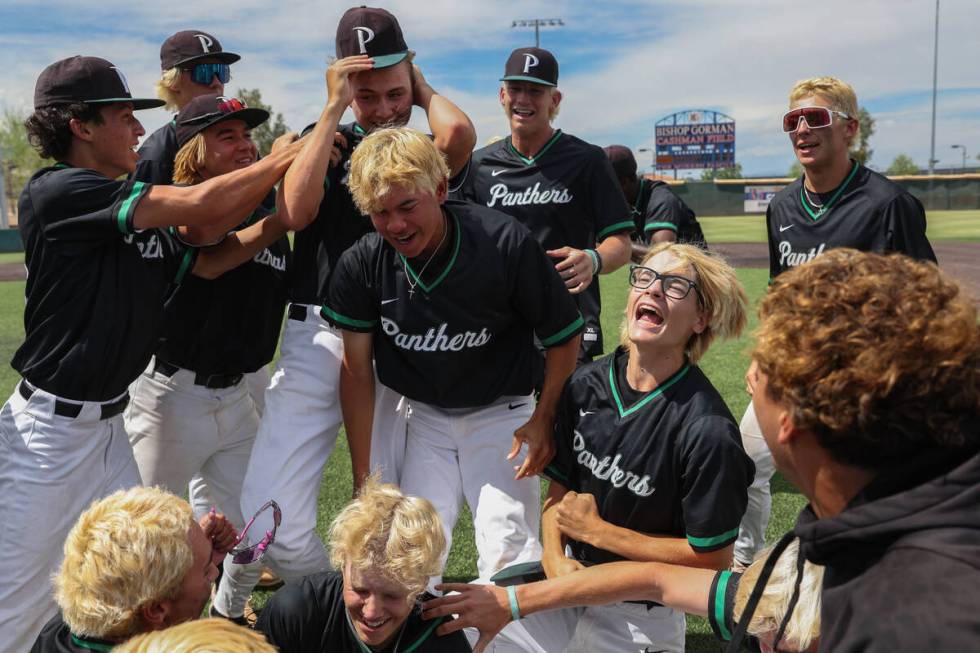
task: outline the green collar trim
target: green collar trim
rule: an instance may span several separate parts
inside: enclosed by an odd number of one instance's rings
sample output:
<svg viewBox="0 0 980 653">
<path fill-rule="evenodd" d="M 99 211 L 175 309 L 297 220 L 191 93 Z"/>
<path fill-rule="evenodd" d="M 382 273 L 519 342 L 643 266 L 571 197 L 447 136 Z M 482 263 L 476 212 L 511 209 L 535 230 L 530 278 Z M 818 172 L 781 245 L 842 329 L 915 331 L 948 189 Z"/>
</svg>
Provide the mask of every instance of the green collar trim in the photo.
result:
<svg viewBox="0 0 980 653">
<path fill-rule="evenodd" d="M 354 122 L 353 131 L 357 134 L 363 136 L 367 135 L 368 132 L 358 124 Z"/>
<path fill-rule="evenodd" d="M 545 154 L 556 141 L 561 137 L 562 133 L 560 129 L 556 129 L 554 134 L 544 146 L 534 155 L 530 157 L 526 157 L 519 152 L 513 145 L 511 137 L 507 137 L 507 144 L 512 153 L 516 155 L 522 161 L 527 165 L 532 165 Z"/>
<path fill-rule="evenodd" d="M 829 212 L 836 203 L 855 175 L 860 165 L 855 160 L 851 171 L 828 202 L 826 203 L 815 212 L 811 209 L 809 200 L 806 197 L 804 186 L 804 180 L 801 180 L 800 196 L 803 207 L 813 221 L 817 221 L 825 214 Z"/>
<path fill-rule="evenodd" d="M 55 169 L 66 169 L 70 167 L 69 165 L 63 162 L 59 162 L 51 166 Z"/>
<path fill-rule="evenodd" d="M 413 281 L 427 293 L 431 293 L 445 278 L 455 264 L 460 249 L 461 239 L 461 230 L 459 220 L 453 213 L 446 209 L 447 213 L 454 219 L 455 229 L 454 249 L 451 257 L 441 274 L 429 285 L 425 284 L 424 282 L 412 268 L 407 259 L 403 255 L 398 254 L 406 270 L 411 277 Z"/>
<path fill-rule="evenodd" d="M 77 646 L 83 648 L 96 651 L 111 651 L 115 646 L 115 644 L 102 640 L 85 638 L 72 633 L 70 635 L 72 643 Z"/>
<path fill-rule="evenodd" d="M 608 380 L 612 395 L 616 404 L 620 419 L 636 412 L 656 398 L 660 396 L 667 390 L 678 382 L 690 371 L 691 367 L 689 363 L 685 363 L 679 371 L 675 373 L 664 382 L 630 407 L 624 407 L 616 382 L 615 375 L 615 356 L 611 356 L 609 368 Z"/>
</svg>

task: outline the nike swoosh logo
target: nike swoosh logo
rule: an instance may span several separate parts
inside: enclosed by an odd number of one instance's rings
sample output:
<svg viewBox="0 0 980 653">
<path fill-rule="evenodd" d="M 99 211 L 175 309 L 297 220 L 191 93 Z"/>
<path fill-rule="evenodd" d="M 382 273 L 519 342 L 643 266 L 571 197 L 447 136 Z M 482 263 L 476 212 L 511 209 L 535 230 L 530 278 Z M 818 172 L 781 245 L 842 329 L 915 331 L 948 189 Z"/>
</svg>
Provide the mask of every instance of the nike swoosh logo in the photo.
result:
<svg viewBox="0 0 980 653">
<path fill-rule="evenodd" d="M 506 172 L 508 170 L 506 169 L 501 169 L 499 170 L 495 170 L 491 171 L 491 176 L 495 177 L 502 173 Z"/>
<path fill-rule="evenodd" d="M 527 402 L 522 402 L 520 403 L 514 403 L 508 404 L 508 409 L 513 410 L 522 406 L 526 406 Z"/>
<path fill-rule="evenodd" d="M 580 418 L 582 418 L 588 415 L 594 414 L 594 411 L 585 411 L 581 409 L 579 411 Z"/>
<path fill-rule="evenodd" d="M 392 299 L 388 299 L 380 301 L 381 305 L 385 305 L 393 302 L 398 301 L 398 298 L 394 298 Z"/>
<path fill-rule="evenodd" d="M 780 233 L 786 230 L 793 228 L 796 225 L 792 224 L 791 225 L 781 226 L 779 227 L 779 231 Z"/>
</svg>

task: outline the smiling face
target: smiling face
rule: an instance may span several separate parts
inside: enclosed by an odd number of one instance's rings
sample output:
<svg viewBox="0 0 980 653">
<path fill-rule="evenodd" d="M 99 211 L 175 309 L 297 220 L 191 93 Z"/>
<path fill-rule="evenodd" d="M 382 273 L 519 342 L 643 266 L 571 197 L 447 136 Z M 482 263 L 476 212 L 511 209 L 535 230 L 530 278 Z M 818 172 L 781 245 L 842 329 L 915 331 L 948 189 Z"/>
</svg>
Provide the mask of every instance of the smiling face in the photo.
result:
<svg viewBox="0 0 980 653">
<path fill-rule="evenodd" d="M 344 602 L 359 640 L 371 647 L 377 648 L 389 646 L 397 636 L 402 626 L 412 611 L 413 604 L 409 599 L 409 592 L 399 584 L 379 574 L 355 569 L 349 565 L 344 572 Z"/>
<path fill-rule="evenodd" d="M 798 160 L 804 168 L 822 168 L 834 166 L 848 159 L 849 146 L 858 130 L 857 120 L 847 120 L 834 113 L 832 125 L 812 130 L 803 119 L 798 122 L 797 129 L 788 134 Z M 791 103 L 790 109 L 809 106 L 833 108 L 830 100 L 818 94 L 814 94 L 799 98 Z"/>
<path fill-rule="evenodd" d="M 645 350 L 653 349 L 676 355 L 683 353 L 692 335 L 703 332 L 707 325 L 707 319 L 700 305 L 696 291 L 692 288 L 682 300 L 665 295 L 662 281 L 658 278 L 646 289 L 631 287 L 626 305 L 627 335 L 632 347 Z M 692 266 L 666 250 L 648 258 L 642 265 L 661 274 L 671 274 L 697 282 L 697 276 Z"/>
<path fill-rule="evenodd" d="M 201 174 L 204 179 L 208 179 L 249 166 L 257 159 L 257 148 L 251 136 L 251 130 L 243 120 L 225 120 L 209 127 L 203 131 L 205 142 L 205 153 L 204 166 Z"/>
<path fill-rule="evenodd" d="M 442 239 L 446 222 L 443 216 L 441 205 L 445 201 L 447 192 L 447 183 L 444 179 L 437 188 L 435 194 L 422 191 L 409 191 L 399 186 L 393 186 L 382 202 L 379 210 L 370 214 L 373 225 L 380 235 L 400 253 L 407 258 L 432 255 Z"/>
<path fill-rule="evenodd" d="M 351 106 L 357 123 L 369 132 L 382 127 L 399 126 L 407 124 L 411 116 L 413 97 L 410 62 L 404 61 L 393 66 L 356 73 L 349 78 L 354 98 Z"/>
<path fill-rule="evenodd" d="M 102 125 L 93 121 L 86 124 L 94 157 L 99 165 L 99 169 L 111 178 L 131 173 L 135 170 L 138 157 L 136 150 L 139 144 L 139 138 L 146 133 L 140 122 L 134 115 L 132 103 L 111 103 L 101 109 Z"/>
<path fill-rule="evenodd" d="M 526 81 L 505 81 L 501 87 L 499 98 L 510 125 L 511 132 L 527 138 L 551 129 L 550 120 L 560 103 L 562 95 L 557 88 Z"/>
</svg>

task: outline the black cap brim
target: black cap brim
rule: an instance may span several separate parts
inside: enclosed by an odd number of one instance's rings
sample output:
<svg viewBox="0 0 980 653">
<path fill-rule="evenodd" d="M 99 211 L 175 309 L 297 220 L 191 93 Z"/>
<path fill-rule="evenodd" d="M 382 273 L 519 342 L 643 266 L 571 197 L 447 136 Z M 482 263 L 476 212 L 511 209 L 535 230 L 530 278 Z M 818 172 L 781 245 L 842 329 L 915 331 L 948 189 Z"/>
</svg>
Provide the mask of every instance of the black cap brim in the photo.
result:
<svg viewBox="0 0 980 653">
<path fill-rule="evenodd" d="M 178 67 L 204 59 L 214 59 L 221 63 L 228 64 L 232 64 L 242 59 L 239 54 L 231 52 L 221 51 L 222 52 L 205 53 L 184 59 L 174 64 L 174 67 Z"/>
<path fill-rule="evenodd" d="M 241 120 L 245 122 L 249 129 L 253 129 L 267 121 L 271 115 L 268 111 L 258 108 L 245 108 L 240 110 L 209 119 L 203 119 L 199 125 L 195 122 L 178 124 L 178 142 L 181 147 L 197 134 L 214 125 L 230 120 Z M 185 126 L 191 128 L 185 132 L 180 128 Z"/>
<path fill-rule="evenodd" d="M 84 100 L 85 103 L 90 104 L 132 103 L 134 110 L 140 110 L 157 108 L 165 105 L 165 101 L 155 98 L 132 98 L 120 97 L 118 98 L 112 98 L 89 100 Z"/>
</svg>

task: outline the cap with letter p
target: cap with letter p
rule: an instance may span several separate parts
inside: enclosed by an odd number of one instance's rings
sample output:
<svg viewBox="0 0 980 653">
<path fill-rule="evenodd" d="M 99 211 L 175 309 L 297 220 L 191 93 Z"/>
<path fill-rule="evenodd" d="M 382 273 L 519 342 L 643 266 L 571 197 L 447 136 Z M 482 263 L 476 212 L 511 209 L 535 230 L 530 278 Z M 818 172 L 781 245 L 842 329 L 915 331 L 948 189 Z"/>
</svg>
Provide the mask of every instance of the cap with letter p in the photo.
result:
<svg viewBox="0 0 980 653">
<path fill-rule="evenodd" d="M 559 71 L 558 63 L 553 54 L 546 50 L 534 47 L 517 48 L 511 53 L 506 63 L 504 75 L 500 81 L 525 81 L 555 87 L 558 81 Z"/>
<path fill-rule="evenodd" d="M 56 62 L 45 68 L 37 78 L 34 96 L 34 108 L 38 109 L 53 106 L 77 103 L 100 104 L 123 103 L 131 103 L 135 110 L 152 108 L 162 106 L 164 101 L 154 98 L 133 98 L 126 80 L 121 71 L 109 61 L 96 57 L 76 55 Z"/>
<path fill-rule="evenodd" d="M 336 56 L 342 58 L 359 55 L 369 55 L 374 61 L 373 68 L 386 68 L 401 62 L 408 56 L 409 50 L 406 44 L 399 24 L 394 15 L 384 9 L 362 6 L 349 9 L 345 12 L 338 25 L 336 36 Z"/>
<path fill-rule="evenodd" d="M 175 33 L 166 39 L 160 49 L 161 69 L 166 70 L 206 58 L 212 58 L 221 63 L 230 64 L 234 63 L 241 58 L 238 54 L 224 51 L 218 39 L 211 34 L 198 30 L 184 30 Z"/>
</svg>

